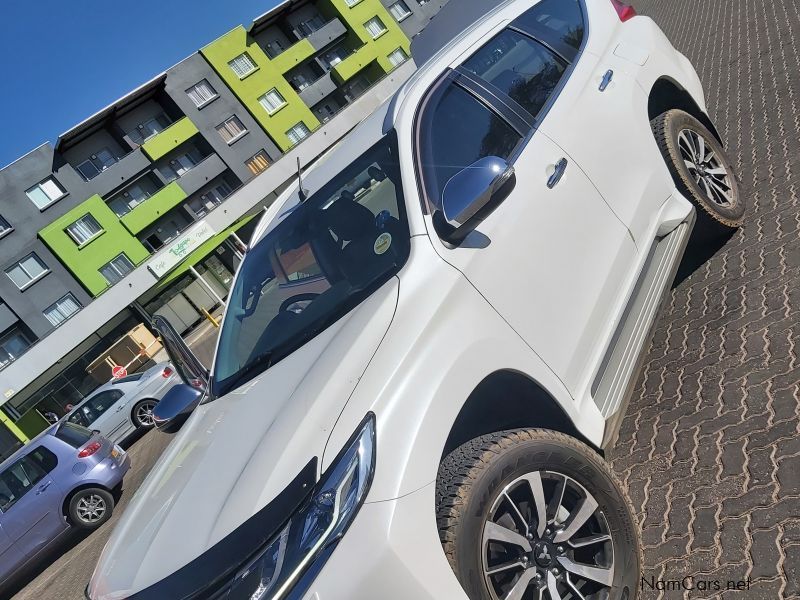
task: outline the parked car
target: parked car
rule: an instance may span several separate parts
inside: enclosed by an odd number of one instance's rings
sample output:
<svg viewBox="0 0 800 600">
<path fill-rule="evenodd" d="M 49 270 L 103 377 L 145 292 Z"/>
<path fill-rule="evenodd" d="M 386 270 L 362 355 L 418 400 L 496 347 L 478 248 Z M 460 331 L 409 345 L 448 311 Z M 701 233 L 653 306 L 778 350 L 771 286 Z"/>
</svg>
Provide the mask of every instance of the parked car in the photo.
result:
<svg viewBox="0 0 800 600">
<path fill-rule="evenodd" d="M 96 529 L 110 518 L 115 505 L 115 497 L 130 466 L 130 459 L 124 451 L 105 438 L 75 424 L 62 421 L 48 429 L 0 464 L 0 586 L 6 584 L 13 575 L 38 558 L 72 528 L 88 530 Z"/>
<path fill-rule="evenodd" d="M 171 364 L 166 361 L 155 365 L 144 371 L 113 380 L 99 387 L 71 410 L 66 417 L 67 421 L 95 430 L 116 443 L 120 442 L 137 430 L 145 430 L 154 427 L 153 410 L 164 395 L 180 381 Z"/>
<path fill-rule="evenodd" d="M 280 599 L 513 600 L 540 598 L 635 598 L 640 582 L 641 552 L 634 508 L 602 454 L 613 442 L 663 297 L 668 292 L 693 227 L 710 236 L 740 225 L 745 212 L 730 162 L 707 114 L 698 75 L 652 21 L 615 0 L 510 0 L 466 29 L 421 67 L 389 102 L 366 119 L 268 209 L 255 231 L 229 294 L 206 394 L 141 487 L 106 546 L 86 592 L 90 600 L 172 598 Z M 286 280 L 297 285 L 298 298 L 287 297 Z M 429 27 L 447 26 L 439 17 Z"/>
</svg>

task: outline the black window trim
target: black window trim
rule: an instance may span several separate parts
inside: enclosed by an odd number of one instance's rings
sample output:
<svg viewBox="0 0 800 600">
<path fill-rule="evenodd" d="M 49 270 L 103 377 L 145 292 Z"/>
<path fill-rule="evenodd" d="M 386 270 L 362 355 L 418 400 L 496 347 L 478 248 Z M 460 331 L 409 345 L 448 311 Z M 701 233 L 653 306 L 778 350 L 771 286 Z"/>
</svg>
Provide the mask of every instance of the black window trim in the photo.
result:
<svg viewBox="0 0 800 600">
<path fill-rule="evenodd" d="M 35 481 L 32 481 L 30 486 L 26 488 L 22 494 L 14 499 L 13 503 L 4 507 L 0 508 L 0 513 L 5 514 L 16 505 L 20 500 L 26 496 L 43 480 L 53 471 L 46 472 L 38 463 L 33 463 L 44 472 L 43 476 Z M 23 465 L 23 471 L 25 461 L 34 462 L 31 456 L 31 452 L 27 452 L 26 454 L 20 457 L 0 473 L 0 475 L 4 474 L 13 468 L 18 465 Z M 35 450 L 44 446 L 40 445 Z"/>
<path fill-rule="evenodd" d="M 507 160 L 512 166 L 528 144 L 569 80 L 576 65 L 583 55 L 590 32 L 588 14 L 584 0 L 577 0 L 583 21 L 584 29 L 580 47 L 575 53 L 572 61 L 567 60 L 563 54 L 538 37 L 536 33 L 520 26 L 518 20 L 526 11 L 534 9 L 536 5 L 529 7 L 508 25 L 493 34 L 492 38 L 507 30 L 511 30 L 530 38 L 555 54 L 556 57 L 566 62 L 566 69 L 552 93 L 542 107 L 538 115 L 534 117 L 523 107 L 500 90 L 461 67 L 482 45 L 462 60 L 456 70 L 448 68 L 426 91 L 415 113 L 413 124 L 413 153 L 417 175 L 417 188 L 424 216 L 430 214 L 421 168 L 421 123 L 430 101 L 442 86 L 455 84 L 468 92 L 506 122 L 512 128 L 523 137 Z M 519 127 L 528 116 L 534 120 L 526 131 L 520 132 Z"/>
</svg>

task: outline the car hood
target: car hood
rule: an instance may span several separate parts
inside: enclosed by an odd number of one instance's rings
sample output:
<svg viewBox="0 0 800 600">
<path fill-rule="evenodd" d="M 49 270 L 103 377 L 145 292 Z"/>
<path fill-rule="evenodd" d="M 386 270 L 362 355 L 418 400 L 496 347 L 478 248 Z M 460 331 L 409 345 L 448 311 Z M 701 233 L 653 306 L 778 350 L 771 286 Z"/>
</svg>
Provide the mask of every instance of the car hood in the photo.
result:
<svg viewBox="0 0 800 600">
<path fill-rule="evenodd" d="M 160 581 L 200 556 L 275 499 L 315 457 L 321 457 L 332 429 L 392 321 L 397 302 L 398 280 L 394 277 L 359 306 L 289 356 L 238 389 L 210 403 L 199 406 L 164 453 L 129 504 L 102 553 L 88 589 L 92 600 L 123 599 Z"/>
</svg>

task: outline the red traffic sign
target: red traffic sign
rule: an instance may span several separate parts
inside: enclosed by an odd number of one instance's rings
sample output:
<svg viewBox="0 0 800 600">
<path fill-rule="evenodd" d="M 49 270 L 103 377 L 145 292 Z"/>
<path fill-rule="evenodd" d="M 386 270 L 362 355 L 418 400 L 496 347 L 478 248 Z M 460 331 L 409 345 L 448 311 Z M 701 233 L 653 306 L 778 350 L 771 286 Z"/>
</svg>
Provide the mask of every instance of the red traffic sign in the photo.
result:
<svg viewBox="0 0 800 600">
<path fill-rule="evenodd" d="M 118 365 L 113 367 L 112 372 L 112 377 L 115 379 L 119 379 L 127 376 L 127 369 L 123 366 Z"/>
</svg>

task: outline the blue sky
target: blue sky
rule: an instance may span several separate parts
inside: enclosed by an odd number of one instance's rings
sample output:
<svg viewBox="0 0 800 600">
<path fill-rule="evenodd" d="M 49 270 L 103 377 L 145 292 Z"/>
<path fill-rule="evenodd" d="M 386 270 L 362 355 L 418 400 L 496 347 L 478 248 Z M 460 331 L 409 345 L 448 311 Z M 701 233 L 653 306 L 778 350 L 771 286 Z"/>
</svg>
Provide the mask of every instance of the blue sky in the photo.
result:
<svg viewBox="0 0 800 600">
<path fill-rule="evenodd" d="M 0 130 L 0 168 L 46 141 L 54 142 L 59 134 L 239 24 L 247 25 L 256 17 L 277 4 L 277 0 L 76 0 L 1 0 L 0 5 L 0 58 L 4 79 L 0 103 L 3 124 Z"/>
</svg>

